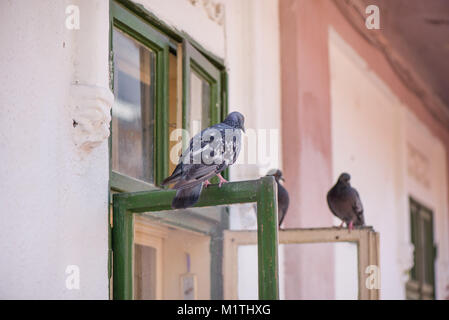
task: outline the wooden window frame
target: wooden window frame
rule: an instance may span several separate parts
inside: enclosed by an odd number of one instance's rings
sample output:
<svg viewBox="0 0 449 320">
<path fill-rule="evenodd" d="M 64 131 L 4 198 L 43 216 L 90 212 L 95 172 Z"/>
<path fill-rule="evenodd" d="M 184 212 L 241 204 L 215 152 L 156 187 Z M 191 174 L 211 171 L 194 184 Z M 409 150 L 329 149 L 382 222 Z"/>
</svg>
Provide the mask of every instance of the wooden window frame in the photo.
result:
<svg viewBox="0 0 449 320">
<path fill-rule="evenodd" d="M 167 231 L 162 227 L 153 225 L 149 225 L 144 219 L 140 217 L 136 217 L 134 227 L 134 244 L 137 244 L 154 248 L 156 252 L 156 295 L 156 300 L 161 300 L 163 296 L 163 291 L 162 282 L 158 280 L 163 279 L 163 241 L 167 236 Z M 133 296 L 135 293 L 133 291 Z"/>
<path fill-rule="evenodd" d="M 350 232 L 346 229 L 336 228 L 328 228 L 298 229 L 279 230 L 278 234 L 279 240 L 279 244 L 295 244 L 318 243 L 341 242 L 349 242 L 357 244 L 358 267 L 358 298 L 362 300 L 376 300 L 380 299 L 380 289 L 368 289 L 366 285 L 367 273 L 367 267 L 371 265 L 380 267 L 379 256 L 379 233 L 375 232 L 372 227 L 366 227 L 359 229 L 355 229 Z M 224 299 L 238 299 L 238 265 L 231 261 L 238 261 L 238 247 L 245 245 L 253 245 L 257 244 L 257 235 L 255 231 L 240 231 L 224 230 L 224 259 L 226 262 L 224 266 Z"/>
<path fill-rule="evenodd" d="M 264 177 L 258 180 L 227 183 L 220 188 L 216 186 L 211 186 L 204 190 L 198 202 L 194 207 L 204 207 L 257 202 L 257 222 L 258 228 L 257 235 L 259 270 L 259 298 L 264 300 L 279 299 L 278 280 L 278 238 L 277 215 L 277 186 L 273 177 Z M 113 194 L 112 246 L 113 256 L 112 266 L 113 282 L 113 299 L 133 299 L 133 275 L 134 221 L 135 215 L 145 213 L 145 216 L 160 220 L 164 210 L 171 210 L 171 203 L 175 190 L 157 190 L 132 193 Z M 176 215 L 173 221 L 164 221 L 164 223 L 177 225 Z M 168 216 L 172 216 L 177 212 L 172 210 Z M 194 230 L 209 234 L 207 230 Z M 211 295 L 212 300 L 217 298 Z"/>
<path fill-rule="evenodd" d="M 148 190 L 154 189 L 155 185 L 159 185 L 162 180 L 168 175 L 168 67 L 170 41 L 169 38 L 156 30 L 136 16 L 131 12 L 114 1 L 110 1 L 111 28 L 110 32 L 111 36 L 115 27 L 148 48 L 152 50 L 156 56 L 156 86 L 154 118 L 155 119 L 154 134 L 155 139 L 154 144 L 154 184 L 148 183 L 111 170 L 111 188 L 117 191 L 125 191 Z M 112 53 L 113 51 L 113 45 L 111 40 L 110 47 Z M 114 64 L 113 57 L 111 53 L 112 66 Z M 110 145 L 112 148 L 112 141 Z"/>
<path fill-rule="evenodd" d="M 414 255 L 414 261 L 419 262 L 414 264 L 410 272 L 409 279 L 406 284 L 406 295 L 407 299 L 435 299 L 435 272 L 436 246 L 434 240 L 434 218 L 433 211 L 412 197 L 409 197 L 410 211 L 410 241 L 415 246 Z M 431 248 L 424 246 L 424 227 L 422 224 L 425 219 L 430 220 L 431 233 L 427 234 L 429 242 L 431 242 Z M 427 263 L 429 263 L 432 269 L 432 283 L 430 284 L 425 282 L 425 273 Z M 414 237 L 420 238 L 419 240 L 419 248 L 416 247 L 416 243 L 414 243 Z M 425 255 L 426 253 L 431 255 L 430 262 Z M 417 273 L 417 278 L 413 279 L 413 272 Z M 429 216 L 426 218 L 424 217 L 423 210 Z"/>
<path fill-rule="evenodd" d="M 169 81 L 168 77 L 169 69 L 169 52 L 175 52 L 178 57 L 178 64 L 182 63 L 182 72 L 178 75 L 182 82 L 182 98 L 182 110 L 183 128 L 187 128 L 186 117 L 190 102 L 189 95 L 190 84 L 189 75 L 192 68 L 211 84 L 211 124 L 220 123 L 227 114 L 227 76 L 223 61 L 206 50 L 189 36 L 184 33 L 178 32 L 164 23 L 142 7 L 128 0 L 110 0 L 110 49 L 111 77 L 113 77 L 113 65 L 114 67 L 112 37 L 113 29 L 117 28 L 156 53 L 156 87 L 154 147 L 154 184 L 143 181 L 112 170 L 110 174 L 110 188 L 116 192 L 132 192 L 157 189 L 163 179 L 169 175 L 169 141 L 168 114 L 169 110 L 168 95 Z M 112 142 L 110 138 L 110 159 L 112 155 Z M 228 178 L 227 169 L 223 177 Z M 113 91 L 113 79 L 110 86 Z"/>
</svg>

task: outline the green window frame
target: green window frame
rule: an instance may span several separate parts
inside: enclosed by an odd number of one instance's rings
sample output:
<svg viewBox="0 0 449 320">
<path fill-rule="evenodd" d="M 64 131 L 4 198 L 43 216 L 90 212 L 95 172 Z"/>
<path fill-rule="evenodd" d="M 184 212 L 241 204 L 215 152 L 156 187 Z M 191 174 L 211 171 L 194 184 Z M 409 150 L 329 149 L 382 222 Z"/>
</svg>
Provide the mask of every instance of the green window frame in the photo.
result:
<svg viewBox="0 0 449 320">
<path fill-rule="evenodd" d="M 182 109 L 183 129 L 188 128 L 187 115 L 190 109 L 190 70 L 197 72 L 202 78 L 208 82 L 211 88 L 210 103 L 210 125 L 221 122 L 227 114 L 227 76 L 225 67 L 222 60 L 208 52 L 186 34 L 178 32 L 169 27 L 141 6 L 127 0 L 110 0 L 110 43 L 111 77 L 113 77 L 114 60 L 112 34 L 115 27 L 151 50 L 156 54 L 156 86 L 154 146 L 154 185 L 111 170 L 110 179 L 110 188 L 115 192 L 131 192 L 157 189 L 163 179 L 169 175 L 169 133 L 168 120 L 169 108 L 168 100 L 169 81 L 168 77 L 169 63 L 169 53 L 174 53 L 182 58 L 182 73 L 177 76 L 182 78 L 182 98 Z M 112 142 L 111 138 L 109 143 L 111 159 Z M 223 177 L 228 178 L 227 169 Z M 114 90 L 112 79 L 110 87 Z M 187 143 L 184 138 L 183 144 Z"/>
<path fill-rule="evenodd" d="M 216 186 L 212 186 L 203 191 L 199 200 L 195 207 L 204 207 L 257 202 L 257 207 L 258 268 L 259 286 L 259 298 L 263 300 L 273 300 L 279 298 L 278 273 L 278 239 L 277 216 L 277 186 L 273 177 L 264 177 L 258 180 L 227 183 L 220 188 Z M 158 190 L 130 193 L 114 194 L 113 207 L 112 249 L 114 254 L 113 265 L 113 299 L 133 299 L 133 257 L 134 215 L 145 213 L 158 219 L 163 218 L 164 210 L 171 210 L 171 203 L 175 190 Z M 211 295 L 212 300 L 223 298 L 216 295 Z M 196 231 L 207 233 L 206 230 L 197 229 Z M 176 218 L 170 222 L 176 226 Z M 168 216 L 171 216 L 177 212 L 171 212 Z"/>
<path fill-rule="evenodd" d="M 153 51 L 156 56 L 156 81 L 155 114 L 155 137 L 154 146 L 155 150 L 153 159 L 155 171 L 155 184 L 157 185 L 168 175 L 168 128 L 167 124 L 168 106 L 168 58 L 170 42 L 169 38 L 158 32 L 150 26 L 127 10 L 113 1 L 110 8 L 111 14 L 111 37 L 114 28 L 117 28 Z M 124 191 L 152 189 L 153 185 L 116 172 L 111 172 L 111 187 L 118 191 Z M 113 52 L 112 41 L 111 42 L 111 52 Z M 114 62 L 112 53 L 112 66 Z M 112 148 L 112 141 L 110 145 Z"/>
<path fill-rule="evenodd" d="M 176 54 L 178 67 L 181 67 L 182 73 L 177 75 L 182 82 L 180 89 L 182 105 L 182 128 L 187 129 L 186 116 L 190 107 L 189 103 L 190 85 L 189 71 L 193 70 L 209 83 L 211 89 L 210 98 L 210 124 L 218 123 L 224 119 L 227 114 L 227 74 L 224 61 L 206 50 L 186 33 L 177 31 L 164 23 L 141 5 L 136 4 L 128 0 L 110 0 L 110 87 L 114 92 L 114 58 L 113 37 L 114 27 L 118 29 L 156 53 L 156 98 L 155 105 L 154 176 L 154 184 L 139 180 L 129 176 L 110 170 L 109 195 L 111 207 L 109 219 L 109 253 L 108 276 L 112 280 L 114 259 L 113 250 L 114 245 L 113 236 L 113 206 L 116 206 L 112 196 L 119 193 L 160 190 L 158 187 L 163 179 L 169 175 L 169 71 L 169 54 Z M 227 229 L 228 223 L 228 217 L 224 212 L 223 208 L 215 207 L 208 207 L 207 213 L 198 211 L 188 217 L 175 212 L 162 216 L 161 222 L 192 230 L 197 230 L 211 236 L 210 252 L 211 256 L 211 299 L 221 299 L 223 295 L 222 263 L 223 243 L 223 230 Z M 112 149 L 112 138 L 109 139 L 110 165 L 111 169 Z M 223 177 L 228 178 L 228 170 L 224 170 Z M 114 291 L 110 291 L 110 297 L 115 297 Z M 110 289 L 114 286 L 111 282 Z"/>
<path fill-rule="evenodd" d="M 410 271 L 410 278 L 406 285 L 406 293 L 407 299 L 435 299 L 435 269 L 436 247 L 434 243 L 433 224 L 433 212 L 411 197 L 409 200 L 410 206 L 410 215 L 411 241 L 414 246 L 414 265 Z"/>
</svg>

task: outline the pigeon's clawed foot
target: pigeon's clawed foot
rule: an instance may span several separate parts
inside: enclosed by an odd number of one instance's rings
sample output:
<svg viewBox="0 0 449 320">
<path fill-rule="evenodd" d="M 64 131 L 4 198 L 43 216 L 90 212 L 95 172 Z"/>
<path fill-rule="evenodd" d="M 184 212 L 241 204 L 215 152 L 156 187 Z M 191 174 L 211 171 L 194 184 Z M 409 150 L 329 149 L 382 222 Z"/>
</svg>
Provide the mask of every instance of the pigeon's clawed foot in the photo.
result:
<svg viewBox="0 0 449 320">
<path fill-rule="evenodd" d="M 209 180 L 205 180 L 204 183 L 204 187 L 207 188 L 211 183 L 210 184 Z"/>
<path fill-rule="evenodd" d="M 223 183 L 227 183 L 228 181 L 222 177 L 220 173 L 217 175 L 220 181 L 219 182 L 219 187 L 221 187 Z"/>
<path fill-rule="evenodd" d="M 343 220 L 341 224 L 340 224 L 339 228 L 343 228 L 344 224 L 344 222 Z"/>
<path fill-rule="evenodd" d="M 349 225 L 348 226 L 349 231 L 350 233 L 353 228 L 353 221 L 350 221 Z"/>
</svg>

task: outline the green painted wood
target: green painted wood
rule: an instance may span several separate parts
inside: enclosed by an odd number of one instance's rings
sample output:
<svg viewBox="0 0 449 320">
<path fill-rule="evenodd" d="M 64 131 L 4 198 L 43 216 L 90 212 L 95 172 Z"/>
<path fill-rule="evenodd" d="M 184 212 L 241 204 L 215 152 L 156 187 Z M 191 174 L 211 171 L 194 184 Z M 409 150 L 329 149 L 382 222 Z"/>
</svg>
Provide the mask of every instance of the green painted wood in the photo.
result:
<svg viewBox="0 0 449 320">
<path fill-rule="evenodd" d="M 257 202 L 258 180 L 253 180 L 249 181 L 224 183 L 220 189 L 217 185 L 211 185 L 207 188 L 203 190 L 199 200 L 194 207 L 202 207 L 224 205 L 253 202 Z M 145 192 L 125 193 L 114 195 L 115 199 L 126 199 L 126 209 L 131 209 L 132 207 L 133 212 L 147 212 L 154 211 L 171 210 L 171 203 L 176 192 L 175 190 L 155 190 L 157 191 Z"/>
<path fill-rule="evenodd" d="M 277 248 L 278 244 L 277 213 L 277 186 L 273 177 L 264 177 L 258 180 L 225 183 L 220 189 L 217 185 L 212 185 L 205 189 L 195 207 L 205 207 L 245 203 L 257 202 L 258 229 L 259 299 L 278 299 L 278 253 Z M 132 269 L 133 257 L 132 253 L 133 233 L 133 214 L 170 210 L 170 206 L 175 190 L 158 190 L 142 192 L 113 194 L 114 210 L 112 234 L 113 258 L 114 299 L 132 299 L 132 277 L 133 273 Z M 212 235 L 211 250 L 222 250 L 222 243 L 219 243 L 223 225 L 217 225 L 217 230 L 209 231 Z M 158 213 L 168 215 L 174 218 L 173 222 L 180 218 L 179 214 L 184 210 L 177 210 Z M 217 259 L 211 263 L 211 271 L 215 273 L 220 272 L 222 266 Z M 218 290 L 223 283 L 214 283 L 213 297 L 220 298 Z"/>
<path fill-rule="evenodd" d="M 188 113 L 190 106 L 190 58 L 188 54 L 188 42 L 183 40 L 182 45 L 182 125 L 183 129 L 182 144 L 182 150 L 184 150 L 188 147 L 189 139 L 192 138 L 187 136 L 187 133 L 189 121 Z"/>
<path fill-rule="evenodd" d="M 110 177 L 110 181 L 111 187 L 110 187 L 113 191 L 120 192 L 130 192 L 145 191 L 160 190 L 152 184 L 133 178 L 111 170 Z"/>
<path fill-rule="evenodd" d="M 143 42 L 148 42 L 145 40 L 152 39 L 148 44 L 151 48 L 155 44 L 160 48 L 162 48 L 169 43 L 169 38 L 162 33 L 157 30 L 143 20 L 139 18 L 131 11 L 126 8 L 126 7 L 119 4 L 115 1 L 110 1 L 110 11 L 112 15 L 114 25 L 129 31 L 133 33 L 133 35 L 143 39 Z"/>
<path fill-rule="evenodd" d="M 216 67 L 200 52 L 187 41 L 183 41 L 183 100 L 183 113 L 184 117 L 183 127 L 188 129 L 189 120 L 187 115 L 190 108 L 190 74 L 193 69 L 203 80 L 209 83 L 211 89 L 210 104 L 210 119 L 211 117 L 210 125 L 221 122 L 222 118 L 221 114 L 222 106 L 222 101 L 221 71 Z"/>
<path fill-rule="evenodd" d="M 223 60 L 208 51 L 186 33 L 180 32 L 164 23 L 141 5 L 128 0 L 110 0 L 110 71 L 111 87 L 113 91 L 113 75 L 114 63 L 112 39 L 113 28 L 115 27 L 126 33 L 156 53 L 156 84 L 155 133 L 155 185 L 159 184 L 168 174 L 168 52 L 178 53 L 178 44 L 184 42 L 188 44 L 188 49 L 182 51 L 184 60 L 190 69 L 191 65 L 203 78 L 208 80 L 211 85 L 211 124 L 221 122 L 227 114 L 227 76 Z M 222 230 L 228 227 L 229 222 L 226 214 L 220 214 L 228 209 L 211 207 L 206 214 L 193 209 L 188 215 L 182 215 L 183 211 L 171 212 L 158 212 L 152 211 L 149 215 L 153 219 L 159 219 L 166 223 L 187 229 L 211 235 L 211 270 L 213 277 L 211 285 L 211 297 L 218 299 L 222 298 L 222 261 Z M 111 171 L 110 176 L 109 199 L 112 199 L 112 192 L 152 191 L 156 186 Z M 188 86 L 183 86 L 183 113 L 186 114 L 185 106 L 189 98 Z M 113 247 L 113 233 L 110 229 L 110 254 Z M 205 199 L 204 204 L 208 206 L 213 206 L 215 202 Z M 228 180 L 228 169 L 222 175 Z M 109 257 L 109 266 L 113 265 L 113 258 Z M 112 143 L 110 139 L 109 143 L 111 160 Z M 188 78 L 183 78 L 183 83 L 188 85 Z M 190 73 L 183 71 L 183 77 L 187 77 Z M 184 115 L 182 127 L 186 128 Z M 214 197 L 213 186 L 210 196 Z M 127 200 L 120 200 L 123 206 Z M 169 204 L 164 207 L 169 209 Z M 216 179 L 211 182 L 219 181 Z"/>
<path fill-rule="evenodd" d="M 155 184 L 159 186 L 163 179 L 168 176 L 168 156 L 169 158 L 168 149 L 169 142 L 168 131 L 168 95 L 169 81 L 168 76 L 170 39 L 124 7 L 113 0 L 110 4 L 111 18 L 113 26 L 124 32 L 154 52 L 156 56 L 156 79 L 154 120 L 155 118 L 154 135 L 154 170 Z M 119 190 L 120 186 L 113 185 L 112 186 Z M 123 191 L 133 191 L 131 189 Z"/>
<path fill-rule="evenodd" d="M 264 177 L 260 179 L 260 186 L 258 194 L 257 209 L 258 241 L 258 260 L 259 282 L 259 299 L 264 300 L 275 300 L 279 299 L 279 295 L 278 284 L 279 280 L 278 269 L 278 235 L 277 216 L 278 212 L 277 205 L 277 185 L 273 177 Z"/>
</svg>

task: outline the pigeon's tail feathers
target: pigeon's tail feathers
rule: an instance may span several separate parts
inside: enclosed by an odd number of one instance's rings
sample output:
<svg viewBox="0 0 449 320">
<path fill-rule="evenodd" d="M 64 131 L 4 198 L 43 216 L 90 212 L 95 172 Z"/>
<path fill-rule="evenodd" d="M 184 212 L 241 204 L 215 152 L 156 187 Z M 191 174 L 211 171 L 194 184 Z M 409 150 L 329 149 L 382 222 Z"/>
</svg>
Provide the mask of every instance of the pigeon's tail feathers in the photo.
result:
<svg viewBox="0 0 449 320">
<path fill-rule="evenodd" d="M 163 186 L 174 183 L 178 182 L 181 177 L 182 173 L 182 163 L 178 164 L 172 174 L 168 177 L 162 181 L 161 185 Z"/>
<path fill-rule="evenodd" d="M 203 183 L 199 183 L 199 184 L 193 187 L 194 188 L 181 189 L 177 190 L 176 194 L 172 202 L 172 208 L 174 209 L 187 208 L 193 206 L 198 200 L 200 196 L 202 188 Z"/>
</svg>

